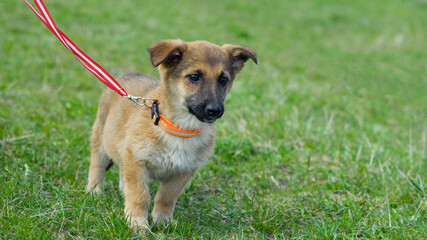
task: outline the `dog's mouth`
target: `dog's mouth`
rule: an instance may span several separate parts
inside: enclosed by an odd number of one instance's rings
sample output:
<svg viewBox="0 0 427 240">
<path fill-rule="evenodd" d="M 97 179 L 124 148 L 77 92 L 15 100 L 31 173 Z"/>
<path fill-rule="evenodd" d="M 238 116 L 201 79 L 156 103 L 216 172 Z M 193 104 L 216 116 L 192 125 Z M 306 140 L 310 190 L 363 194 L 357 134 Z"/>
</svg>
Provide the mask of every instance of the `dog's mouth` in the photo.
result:
<svg viewBox="0 0 427 240">
<path fill-rule="evenodd" d="M 187 107 L 189 112 L 190 113 L 196 117 L 199 121 L 206 123 L 213 123 L 218 119 L 222 117 L 224 110 L 222 109 L 220 113 L 212 114 L 206 113 L 206 110 L 204 111 L 197 107 L 194 109 L 191 107 Z"/>
<path fill-rule="evenodd" d="M 215 119 L 219 119 L 217 118 L 213 119 L 206 119 L 200 120 L 203 122 L 209 123 L 213 123 L 217 120 Z"/>
</svg>

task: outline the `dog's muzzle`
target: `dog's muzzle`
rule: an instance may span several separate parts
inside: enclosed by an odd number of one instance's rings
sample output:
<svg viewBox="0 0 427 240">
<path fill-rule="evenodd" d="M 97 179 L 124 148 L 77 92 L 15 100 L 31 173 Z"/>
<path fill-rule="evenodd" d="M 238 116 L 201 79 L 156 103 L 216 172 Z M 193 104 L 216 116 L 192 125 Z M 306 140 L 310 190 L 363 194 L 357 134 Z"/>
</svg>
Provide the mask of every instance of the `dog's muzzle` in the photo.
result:
<svg viewBox="0 0 427 240">
<path fill-rule="evenodd" d="M 218 105 L 208 104 L 204 106 L 203 106 L 189 107 L 188 108 L 189 112 L 195 116 L 199 121 L 208 123 L 212 123 L 214 122 L 223 115 L 224 111 L 224 107 L 222 105 Z"/>
</svg>

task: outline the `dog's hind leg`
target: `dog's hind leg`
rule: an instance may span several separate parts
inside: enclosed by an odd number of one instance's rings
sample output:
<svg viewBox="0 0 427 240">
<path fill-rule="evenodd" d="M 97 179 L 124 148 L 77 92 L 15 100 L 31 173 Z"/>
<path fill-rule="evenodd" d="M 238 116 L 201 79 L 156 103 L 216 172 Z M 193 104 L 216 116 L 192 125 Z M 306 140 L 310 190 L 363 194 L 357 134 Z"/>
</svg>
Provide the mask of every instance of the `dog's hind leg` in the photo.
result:
<svg viewBox="0 0 427 240">
<path fill-rule="evenodd" d="M 105 173 L 114 163 L 102 149 L 100 149 L 97 153 L 93 152 L 92 152 L 91 156 L 89 173 L 87 189 L 85 189 L 89 192 L 93 190 L 94 193 L 100 193 L 101 191 L 102 186 L 105 174 Z"/>
<path fill-rule="evenodd" d="M 119 164 L 120 168 L 119 177 L 120 175 L 119 182 L 119 189 L 122 193 L 124 190 L 125 183 L 124 179 L 123 166 Z"/>
<path fill-rule="evenodd" d="M 113 165 L 113 161 L 107 154 L 103 148 L 100 137 L 100 127 L 97 123 L 98 119 L 97 119 L 94 125 L 91 138 L 91 151 L 90 166 L 88 180 L 87 191 L 89 192 L 93 190 L 94 193 L 98 193 L 101 191 L 102 185 L 104 178 L 105 172 Z"/>
</svg>

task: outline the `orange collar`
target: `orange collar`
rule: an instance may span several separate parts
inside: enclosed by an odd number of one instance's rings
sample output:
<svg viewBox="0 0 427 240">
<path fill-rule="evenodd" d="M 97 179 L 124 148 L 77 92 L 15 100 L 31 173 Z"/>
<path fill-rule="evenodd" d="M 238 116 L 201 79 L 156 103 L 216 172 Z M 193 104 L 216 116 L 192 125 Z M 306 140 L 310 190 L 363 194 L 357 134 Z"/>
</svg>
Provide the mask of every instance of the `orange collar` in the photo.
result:
<svg viewBox="0 0 427 240">
<path fill-rule="evenodd" d="M 195 129 L 191 130 L 187 129 L 183 129 L 174 124 L 167 119 L 165 117 L 158 113 L 158 106 L 159 102 L 158 99 L 155 99 L 151 107 L 151 116 L 154 124 L 159 126 L 166 132 L 173 135 L 186 138 L 193 137 L 201 133 L 202 129 Z"/>
</svg>

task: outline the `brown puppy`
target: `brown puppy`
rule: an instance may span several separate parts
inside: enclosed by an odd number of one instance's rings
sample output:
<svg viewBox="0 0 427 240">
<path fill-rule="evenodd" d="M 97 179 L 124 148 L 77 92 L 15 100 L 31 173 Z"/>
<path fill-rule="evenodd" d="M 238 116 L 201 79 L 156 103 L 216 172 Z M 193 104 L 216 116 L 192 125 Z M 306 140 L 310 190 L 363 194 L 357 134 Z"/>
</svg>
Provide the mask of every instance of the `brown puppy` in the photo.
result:
<svg viewBox="0 0 427 240">
<path fill-rule="evenodd" d="M 125 212 L 130 219 L 132 226 L 148 227 L 147 219 L 150 200 L 148 184 L 150 179 L 159 180 L 161 184 L 156 195 L 152 217 L 154 222 L 172 219 L 175 202 L 196 170 L 204 164 L 213 153 L 214 143 L 214 123 L 224 112 L 223 102 L 231 87 L 234 79 L 249 58 L 257 63 L 256 51 L 245 47 L 227 44 L 220 47 L 214 44 L 204 41 L 184 42 L 180 40 L 166 40 L 151 46 L 148 50 L 153 66 L 159 68 L 161 81 L 142 74 L 126 74 L 117 81 L 132 95 L 159 99 L 158 112 L 181 129 L 202 129 L 199 135 L 191 137 L 179 137 L 165 131 L 158 125 L 154 125 L 151 116 L 150 107 L 135 107 L 127 100 L 110 90 L 106 90 L 101 97 L 97 117 L 93 126 L 91 141 L 91 158 L 87 191 L 101 192 L 104 174 L 114 162 L 120 166 L 120 188 L 125 194 Z"/>
</svg>

